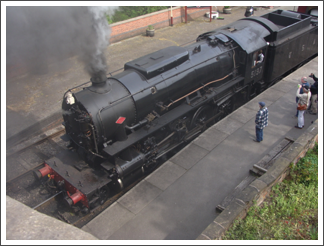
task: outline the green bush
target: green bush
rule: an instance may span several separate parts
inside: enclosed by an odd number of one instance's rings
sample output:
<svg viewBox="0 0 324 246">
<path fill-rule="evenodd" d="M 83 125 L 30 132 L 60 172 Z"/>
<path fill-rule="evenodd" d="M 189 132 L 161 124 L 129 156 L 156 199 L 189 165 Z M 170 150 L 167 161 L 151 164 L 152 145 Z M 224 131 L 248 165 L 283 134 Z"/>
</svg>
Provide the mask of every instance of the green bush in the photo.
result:
<svg viewBox="0 0 324 246">
<path fill-rule="evenodd" d="M 307 186 L 311 184 L 312 183 L 318 183 L 318 144 L 316 144 L 313 149 L 308 151 L 306 155 L 302 158 L 299 161 L 296 165 L 291 165 L 291 175 L 295 181 L 295 182 L 304 184 Z"/>
<path fill-rule="evenodd" d="M 318 145 L 316 143 L 313 149 L 309 150 L 305 156 L 296 165 L 291 167 L 291 174 L 284 181 L 273 186 L 270 196 L 259 206 L 254 205 L 249 210 L 245 219 L 235 221 L 232 226 L 225 234 L 222 239 L 225 240 L 312 240 L 318 240 Z"/>
</svg>

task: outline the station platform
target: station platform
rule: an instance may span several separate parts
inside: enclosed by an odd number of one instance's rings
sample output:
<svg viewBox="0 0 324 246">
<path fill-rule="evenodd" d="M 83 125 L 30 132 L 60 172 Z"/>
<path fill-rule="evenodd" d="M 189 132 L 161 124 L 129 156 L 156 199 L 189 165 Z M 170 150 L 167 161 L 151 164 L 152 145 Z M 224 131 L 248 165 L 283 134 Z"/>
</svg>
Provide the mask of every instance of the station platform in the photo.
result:
<svg viewBox="0 0 324 246">
<path fill-rule="evenodd" d="M 300 78 L 311 73 L 318 75 L 318 57 L 305 65 L 207 130 L 189 145 L 137 185 L 129 192 L 81 229 L 76 228 L 34 211 L 30 208 L 8 197 L 3 197 L 6 202 L 6 233 L 2 239 L 11 240 L 90 240 L 94 239 L 105 240 L 189 240 L 202 239 L 201 235 L 208 226 L 213 223 L 217 215 L 215 209 L 240 183 L 248 174 L 251 167 L 266 155 L 285 138 L 296 140 L 305 134 L 313 139 L 322 128 L 322 124 L 318 127 L 317 115 L 305 114 L 305 128 L 300 130 L 293 127 L 297 124 L 295 101 L 295 95 Z M 83 83 L 90 79 L 76 59 L 72 58 L 65 62 L 64 70 L 58 72 L 54 69 L 45 75 L 25 75 L 7 80 L 6 101 L 6 145 L 12 146 L 36 134 L 61 115 L 62 96 L 67 89 Z M 171 45 L 181 45 L 193 40 L 200 34 L 230 23 L 244 17 L 245 7 L 232 8 L 232 14 L 224 15 L 224 20 L 213 20 L 211 23 L 204 18 L 157 30 L 154 38 L 139 36 L 110 45 L 107 50 L 107 61 L 111 72 L 122 68 L 125 62 Z M 259 101 L 264 101 L 269 109 L 269 126 L 264 129 L 264 140 L 261 144 L 254 142 L 255 132 L 254 118 L 257 111 Z M 281 7 L 270 9 L 259 9 L 254 15 L 261 15 L 276 9 L 293 10 L 294 7 Z M 7 163 L 7 170 L 24 169 L 19 163 Z M 319 108 L 320 117 L 323 111 Z M 22 210 L 26 216 L 21 216 Z"/>
</svg>

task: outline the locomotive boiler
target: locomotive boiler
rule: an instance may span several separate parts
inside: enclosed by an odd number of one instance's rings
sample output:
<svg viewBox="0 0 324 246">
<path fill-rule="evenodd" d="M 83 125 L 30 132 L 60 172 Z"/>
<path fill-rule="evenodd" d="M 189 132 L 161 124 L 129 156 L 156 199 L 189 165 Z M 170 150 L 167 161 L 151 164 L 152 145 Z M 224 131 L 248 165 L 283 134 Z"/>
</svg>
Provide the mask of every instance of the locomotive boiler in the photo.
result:
<svg viewBox="0 0 324 246">
<path fill-rule="evenodd" d="M 62 104 L 64 124 L 72 152 L 67 150 L 45 162 L 45 167 L 38 171 L 38 177 L 48 176 L 61 189 L 66 193 L 66 201 L 70 206 L 80 202 L 87 209 L 103 202 L 107 197 L 112 187 L 122 188 L 136 176 L 152 170 L 159 159 L 180 145 L 192 140 L 208 127 L 221 119 L 275 83 L 286 73 L 307 60 L 317 55 L 318 29 L 316 23 L 311 16 L 289 11 L 278 10 L 259 17 L 248 17 L 198 36 L 196 42 L 185 47 L 171 46 L 126 63 L 122 73 L 109 77 L 102 73 L 91 78 L 91 86 L 74 88 L 65 93 Z M 262 51 L 265 60 L 256 64 L 257 56 Z"/>
</svg>

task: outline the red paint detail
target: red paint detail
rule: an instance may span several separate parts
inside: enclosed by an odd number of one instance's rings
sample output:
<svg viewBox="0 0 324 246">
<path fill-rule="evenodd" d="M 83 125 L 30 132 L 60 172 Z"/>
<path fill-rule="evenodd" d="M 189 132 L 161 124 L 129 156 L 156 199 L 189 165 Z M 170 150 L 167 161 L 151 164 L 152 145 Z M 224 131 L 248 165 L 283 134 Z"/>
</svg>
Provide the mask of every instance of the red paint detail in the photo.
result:
<svg viewBox="0 0 324 246">
<path fill-rule="evenodd" d="M 75 204 L 80 201 L 85 206 L 89 208 L 89 204 L 86 196 L 82 193 L 76 188 L 72 185 L 65 179 L 52 169 L 49 165 L 45 163 L 43 168 L 39 169 L 39 171 L 42 175 L 42 177 L 46 176 L 46 175 L 50 174 L 50 178 L 55 180 L 55 182 L 58 182 L 64 180 L 65 187 L 64 185 L 64 187 L 67 192 L 68 196 L 72 199 L 73 203 Z M 74 194 L 72 195 L 70 197 L 70 194 Z"/>
<path fill-rule="evenodd" d="M 38 171 L 41 173 L 42 177 L 43 177 L 53 172 L 52 168 L 47 164 L 45 163 L 43 168 L 39 169 Z"/>
<path fill-rule="evenodd" d="M 89 204 L 86 195 L 85 195 L 72 185 L 65 179 L 60 176 L 57 174 L 56 173 L 55 180 L 55 181 L 59 181 L 64 180 L 65 187 L 64 187 L 67 192 L 68 196 L 72 199 L 73 203 L 74 204 L 75 204 L 80 201 L 85 206 L 89 208 Z M 72 194 L 74 195 L 69 195 Z"/>
<path fill-rule="evenodd" d="M 119 117 L 117 121 L 116 120 L 116 124 L 121 124 L 127 119 L 124 117 Z"/>
<path fill-rule="evenodd" d="M 70 197 L 73 202 L 74 205 L 80 201 L 83 200 L 85 200 L 85 195 L 81 193 L 81 192 L 77 190 L 77 192 L 72 195 L 69 195 L 71 194 L 67 191 L 68 196 Z"/>
</svg>

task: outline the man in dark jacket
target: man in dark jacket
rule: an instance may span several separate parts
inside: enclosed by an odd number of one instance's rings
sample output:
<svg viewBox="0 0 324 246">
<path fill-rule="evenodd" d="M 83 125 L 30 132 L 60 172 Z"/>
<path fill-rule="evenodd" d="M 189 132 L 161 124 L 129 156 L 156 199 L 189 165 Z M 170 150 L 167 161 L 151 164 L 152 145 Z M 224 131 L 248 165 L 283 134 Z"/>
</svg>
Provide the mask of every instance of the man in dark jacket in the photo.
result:
<svg viewBox="0 0 324 246">
<path fill-rule="evenodd" d="M 256 115 L 255 121 L 256 127 L 256 139 L 254 140 L 255 142 L 259 142 L 263 141 L 263 130 L 268 124 L 268 110 L 264 102 L 259 102 L 259 108 L 260 108 Z"/>
<path fill-rule="evenodd" d="M 315 115 L 317 114 L 317 110 L 318 94 L 318 79 L 312 72 L 311 75 L 309 77 L 313 78 L 313 79 L 315 82 L 311 85 L 310 89 L 311 93 L 311 107 L 309 113 Z"/>
</svg>

